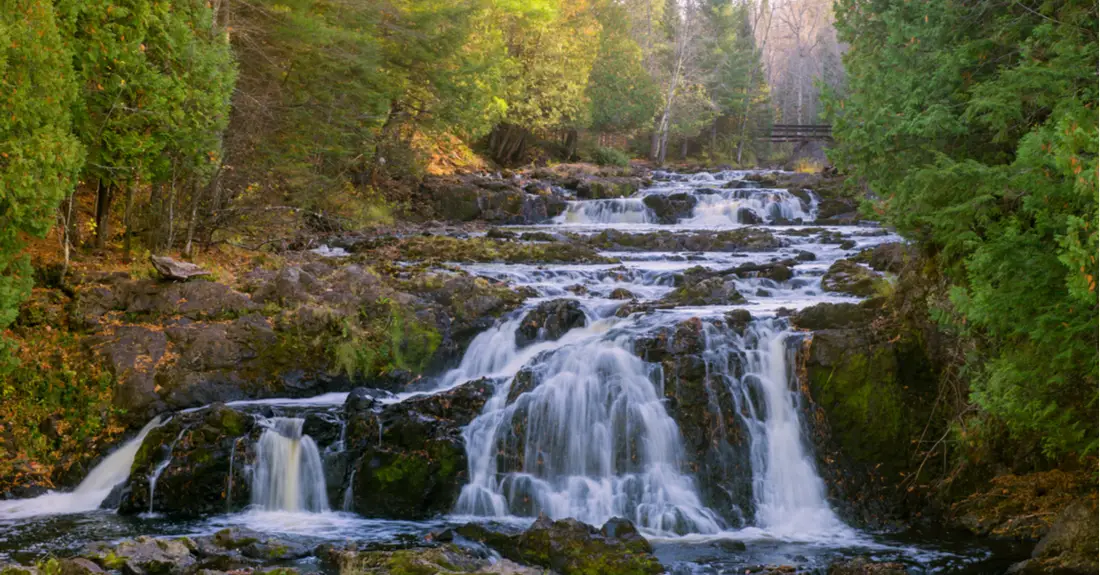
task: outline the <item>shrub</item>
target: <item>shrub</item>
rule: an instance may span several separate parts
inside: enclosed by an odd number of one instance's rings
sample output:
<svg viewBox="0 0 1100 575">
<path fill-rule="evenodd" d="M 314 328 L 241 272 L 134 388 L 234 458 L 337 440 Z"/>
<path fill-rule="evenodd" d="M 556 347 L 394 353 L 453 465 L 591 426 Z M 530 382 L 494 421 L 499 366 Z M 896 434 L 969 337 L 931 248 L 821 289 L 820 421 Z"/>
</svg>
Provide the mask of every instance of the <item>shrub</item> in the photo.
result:
<svg viewBox="0 0 1100 575">
<path fill-rule="evenodd" d="M 592 158 L 595 163 L 602 166 L 611 165 L 623 167 L 629 166 L 629 158 L 626 153 L 614 148 L 602 147 L 596 147 L 592 154 Z"/>
</svg>

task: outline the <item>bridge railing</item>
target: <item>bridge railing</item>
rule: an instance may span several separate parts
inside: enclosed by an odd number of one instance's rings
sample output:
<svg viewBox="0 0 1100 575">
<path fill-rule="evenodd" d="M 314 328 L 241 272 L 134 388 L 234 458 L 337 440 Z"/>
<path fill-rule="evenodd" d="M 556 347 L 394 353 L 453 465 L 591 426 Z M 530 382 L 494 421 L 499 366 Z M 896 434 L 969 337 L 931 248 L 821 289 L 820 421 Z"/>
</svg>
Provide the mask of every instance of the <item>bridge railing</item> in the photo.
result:
<svg viewBox="0 0 1100 575">
<path fill-rule="evenodd" d="M 793 142 L 818 141 L 832 141 L 831 129 L 831 125 L 797 125 L 777 124 L 772 126 L 772 130 L 767 139 L 773 142 Z"/>
</svg>

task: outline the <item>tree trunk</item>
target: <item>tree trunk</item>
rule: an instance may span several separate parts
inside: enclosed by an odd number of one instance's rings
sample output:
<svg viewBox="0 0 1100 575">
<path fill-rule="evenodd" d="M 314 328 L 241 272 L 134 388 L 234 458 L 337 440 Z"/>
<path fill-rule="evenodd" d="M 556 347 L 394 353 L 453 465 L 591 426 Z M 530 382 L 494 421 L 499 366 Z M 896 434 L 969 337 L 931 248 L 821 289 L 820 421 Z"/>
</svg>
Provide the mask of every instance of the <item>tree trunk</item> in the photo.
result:
<svg viewBox="0 0 1100 575">
<path fill-rule="evenodd" d="M 133 199 L 135 188 L 139 185 L 139 181 L 136 177 L 133 182 L 126 188 L 126 199 L 124 221 L 123 255 L 124 261 L 129 262 L 131 252 L 132 222 Z"/>
<path fill-rule="evenodd" d="M 186 236 L 186 242 L 184 250 L 184 256 L 190 258 L 192 254 L 193 240 L 197 222 L 197 216 L 202 186 L 197 185 L 199 183 L 192 181 L 192 197 L 190 213 Z"/>
<path fill-rule="evenodd" d="M 566 155 L 566 160 L 571 160 L 575 159 L 578 142 L 578 134 L 576 129 L 571 129 L 567 131 L 565 139 Z"/>
<path fill-rule="evenodd" d="M 110 232 L 109 225 L 110 206 L 113 194 L 113 187 L 109 184 L 104 185 L 101 181 L 97 190 L 96 215 L 96 238 L 95 247 L 102 250 L 106 247 Z"/>
<path fill-rule="evenodd" d="M 686 160 L 688 153 L 688 145 L 689 143 L 686 137 L 681 142 L 681 160 Z"/>
</svg>

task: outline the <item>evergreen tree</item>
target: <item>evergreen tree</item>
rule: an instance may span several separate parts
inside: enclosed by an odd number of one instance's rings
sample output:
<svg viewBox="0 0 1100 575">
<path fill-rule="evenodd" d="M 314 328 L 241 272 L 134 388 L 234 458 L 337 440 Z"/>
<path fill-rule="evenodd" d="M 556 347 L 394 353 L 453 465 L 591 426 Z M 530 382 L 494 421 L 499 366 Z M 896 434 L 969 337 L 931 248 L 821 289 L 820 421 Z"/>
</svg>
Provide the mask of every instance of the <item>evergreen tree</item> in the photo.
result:
<svg viewBox="0 0 1100 575">
<path fill-rule="evenodd" d="M 1021 437 L 1038 437 L 1050 455 L 1095 453 L 1097 437 L 1097 124 L 1097 7 L 1092 1 L 1004 5 L 988 1 L 962 3 L 945 0 L 899 3 L 882 0 L 842 0 L 836 9 L 839 38 L 852 46 L 844 60 L 849 74 L 848 94 L 829 103 L 838 145 L 832 160 L 859 177 L 878 198 L 874 207 L 905 235 L 920 242 L 955 284 L 944 319 L 981 345 L 975 361 L 974 401 Z"/>
<path fill-rule="evenodd" d="M 82 159 L 82 151 L 78 141 L 70 134 L 70 107 L 76 94 L 75 77 L 71 68 L 70 53 L 59 32 L 52 3 L 47 0 L 1 0 L 0 5 L 0 330 L 15 320 L 19 304 L 28 294 L 33 282 L 27 258 L 21 254 L 21 234 L 44 236 L 53 220 L 53 211 L 64 196 L 72 190 Z"/>
</svg>

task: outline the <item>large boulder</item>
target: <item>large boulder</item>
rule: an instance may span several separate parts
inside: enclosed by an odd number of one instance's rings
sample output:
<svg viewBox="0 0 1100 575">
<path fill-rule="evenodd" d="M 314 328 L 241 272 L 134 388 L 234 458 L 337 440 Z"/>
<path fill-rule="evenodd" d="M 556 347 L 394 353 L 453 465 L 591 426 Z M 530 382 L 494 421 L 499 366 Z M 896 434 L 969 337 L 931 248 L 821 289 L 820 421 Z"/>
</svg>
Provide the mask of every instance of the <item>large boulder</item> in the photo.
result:
<svg viewBox="0 0 1100 575">
<path fill-rule="evenodd" d="M 876 294 L 876 286 L 881 279 L 878 274 L 869 269 L 849 260 L 842 259 L 833 263 L 822 278 L 822 287 L 827 291 L 839 292 L 861 297 L 868 297 Z"/>
<path fill-rule="evenodd" d="M 516 345 L 522 347 L 537 341 L 553 341 L 558 339 L 571 329 L 585 326 L 587 322 L 587 317 L 577 300 L 569 299 L 558 299 L 542 303 L 525 315 L 516 331 L 515 337 Z"/>
<path fill-rule="evenodd" d="M 187 262 L 180 262 L 170 257 L 151 255 L 150 262 L 158 273 L 166 279 L 180 281 L 185 281 L 195 277 L 206 276 L 210 275 L 210 272 L 193 263 Z"/>
<path fill-rule="evenodd" d="M 1077 574 L 1085 575 L 1098 572 L 1098 550 L 1097 501 L 1095 495 L 1078 499 L 1066 507 L 1057 517 L 1050 528 L 1036 546 L 1030 559 L 1013 566 L 1009 572 L 1026 575 L 1048 573 Z"/>
<path fill-rule="evenodd" d="M 493 392 L 493 385 L 484 379 L 462 385 L 450 391 L 388 405 L 378 411 L 347 404 L 346 444 L 354 472 L 351 486 L 352 508 L 362 516 L 400 519 L 424 518 L 451 511 L 468 476 L 463 427 L 478 415 Z"/>
<path fill-rule="evenodd" d="M 868 326 L 875 315 L 875 311 L 867 305 L 847 303 L 821 303 L 797 311 L 791 318 L 791 323 L 796 327 L 809 330 L 819 330 Z"/>
<path fill-rule="evenodd" d="M 696 196 L 685 193 L 676 193 L 674 194 L 652 194 L 645 197 L 643 202 L 655 215 L 660 224 L 675 224 L 681 219 L 691 217 L 697 202 Z"/>
</svg>

